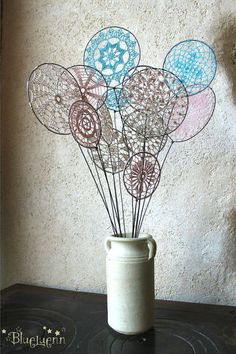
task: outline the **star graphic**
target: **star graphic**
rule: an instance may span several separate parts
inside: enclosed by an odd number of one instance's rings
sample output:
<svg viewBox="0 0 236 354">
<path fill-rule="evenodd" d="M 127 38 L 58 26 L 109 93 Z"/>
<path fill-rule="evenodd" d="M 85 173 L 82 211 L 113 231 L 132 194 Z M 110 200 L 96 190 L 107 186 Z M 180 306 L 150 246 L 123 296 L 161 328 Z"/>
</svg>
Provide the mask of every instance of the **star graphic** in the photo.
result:
<svg viewBox="0 0 236 354">
<path fill-rule="evenodd" d="M 2 333 L 5 334 L 6 334 L 6 330 L 4 329 L 2 329 Z"/>
<path fill-rule="evenodd" d="M 49 329 L 47 330 L 48 334 L 51 334 L 53 332 L 51 331 L 53 330 Z"/>
<path fill-rule="evenodd" d="M 47 327 L 45 326 L 44 325 L 43 330 L 46 330 Z"/>
<path fill-rule="evenodd" d="M 55 331 L 55 335 L 58 336 L 60 335 L 60 333 L 57 329 L 57 331 Z"/>
<path fill-rule="evenodd" d="M 100 58 L 99 58 L 102 65 L 102 71 L 107 69 L 111 69 L 115 72 L 118 65 L 123 64 L 124 64 L 123 56 L 126 51 L 120 47 L 120 43 L 118 42 L 114 44 L 109 43 L 108 41 L 106 45 L 104 48 L 100 49 Z"/>
</svg>

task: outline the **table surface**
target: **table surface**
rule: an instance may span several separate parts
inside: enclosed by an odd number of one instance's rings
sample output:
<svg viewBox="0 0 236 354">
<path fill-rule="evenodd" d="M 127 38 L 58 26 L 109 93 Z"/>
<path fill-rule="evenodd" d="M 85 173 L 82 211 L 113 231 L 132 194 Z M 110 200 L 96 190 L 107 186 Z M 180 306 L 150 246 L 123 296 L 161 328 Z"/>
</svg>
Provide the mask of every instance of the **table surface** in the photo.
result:
<svg viewBox="0 0 236 354">
<path fill-rule="evenodd" d="M 222 306 L 156 300 L 155 319 L 154 328 L 144 334 L 136 336 L 127 336 L 116 333 L 106 324 L 106 295 L 61 290 L 16 284 L 2 291 L 1 300 L 2 304 L 1 321 L 1 353 L 62 353 L 71 354 L 75 353 L 82 354 L 236 354 L 236 307 Z"/>
</svg>

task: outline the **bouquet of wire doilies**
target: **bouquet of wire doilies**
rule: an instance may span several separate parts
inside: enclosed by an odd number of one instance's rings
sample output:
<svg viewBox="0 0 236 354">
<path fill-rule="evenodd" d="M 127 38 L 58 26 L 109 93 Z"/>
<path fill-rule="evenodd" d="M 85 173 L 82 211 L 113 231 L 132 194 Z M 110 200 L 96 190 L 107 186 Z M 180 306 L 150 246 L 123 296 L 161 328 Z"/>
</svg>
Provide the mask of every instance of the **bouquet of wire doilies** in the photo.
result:
<svg viewBox="0 0 236 354">
<path fill-rule="evenodd" d="M 207 44 L 197 40 L 186 40 L 177 44 L 166 54 L 162 69 L 139 64 L 141 55 L 139 43 L 133 34 L 127 30 L 119 27 L 108 27 L 95 34 L 87 44 L 84 54 L 84 64 L 72 66 L 66 69 L 60 65 L 48 63 L 39 65 L 31 74 L 28 83 L 28 95 L 31 108 L 38 119 L 50 132 L 63 135 L 71 134 L 77 143 L 84 158 L 106 209 L 115 235 L 123 237 L 128 236 L 127 229 L 132 232 L 131 237 L 138 237 L 152 196 L 159 184 L 164 163 L 173 143 L 186 141 L 197 135 L 209 122 L 215 107 L 215 94 L 209 86 L 216 74 L 216 58 L 214 52 Z M 125 194 L 131 198 L 129 212 L 125 212 L 124 203 Z"/>
</svg>

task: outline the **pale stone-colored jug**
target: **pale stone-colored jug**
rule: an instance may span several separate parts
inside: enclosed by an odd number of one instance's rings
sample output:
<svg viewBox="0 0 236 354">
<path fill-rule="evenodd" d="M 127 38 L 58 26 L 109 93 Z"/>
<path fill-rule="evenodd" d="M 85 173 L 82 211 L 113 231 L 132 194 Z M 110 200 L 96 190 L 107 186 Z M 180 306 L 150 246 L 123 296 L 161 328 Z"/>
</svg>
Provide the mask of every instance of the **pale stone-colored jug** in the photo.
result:
<svg viewBox="0 0 236 354">
<path fill-rule="evenodd" d="M 146 234 L 142 234 L 137 238 L 131 238 L 131 234 L 126 234 L 126 237 L 120 237 L 114 236 L 108 237 L 105 241 L 105 245 L 107 253 L 106 263 L 107 281 L 107 295 L 108 323 L 111 328 L 120 333 L 130 335 L 142 333 L 148 330 L 153 326 L 154 304 L 154 259 L 156 252 L 156 244 L 152 236 Z"/>
</svg>

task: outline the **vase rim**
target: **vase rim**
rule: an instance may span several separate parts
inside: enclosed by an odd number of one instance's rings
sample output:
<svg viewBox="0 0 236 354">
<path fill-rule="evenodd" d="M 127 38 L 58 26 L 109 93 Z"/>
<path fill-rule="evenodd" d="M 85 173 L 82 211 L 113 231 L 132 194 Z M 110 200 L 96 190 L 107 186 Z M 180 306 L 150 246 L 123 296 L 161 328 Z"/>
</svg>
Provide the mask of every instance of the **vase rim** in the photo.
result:
<svg viewBox="0 0 236 354">
<path fill-rule="evenodd" d="M 127 233 L 125 234 L 114 234 L 108 237 L 107 239 L 111 240 L 109 241 L 122 242 L 139 242 L 144 241 L 151 238 L 153 237 L 150 234 L 146 233 L 140 233 L 138 238 L 127 237 L 123 237 L 119 235 L 132 235 L 132 233 Z"/>
</svg>

